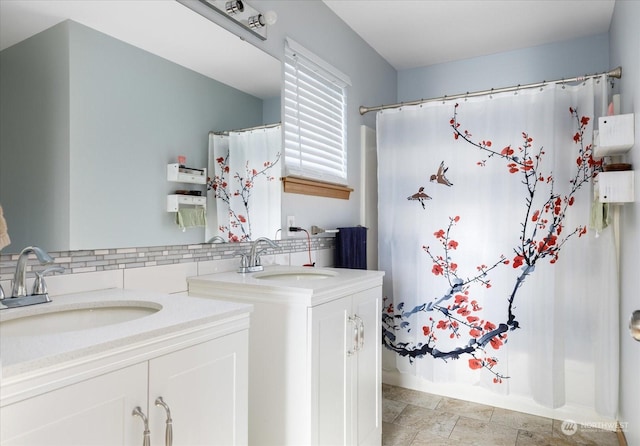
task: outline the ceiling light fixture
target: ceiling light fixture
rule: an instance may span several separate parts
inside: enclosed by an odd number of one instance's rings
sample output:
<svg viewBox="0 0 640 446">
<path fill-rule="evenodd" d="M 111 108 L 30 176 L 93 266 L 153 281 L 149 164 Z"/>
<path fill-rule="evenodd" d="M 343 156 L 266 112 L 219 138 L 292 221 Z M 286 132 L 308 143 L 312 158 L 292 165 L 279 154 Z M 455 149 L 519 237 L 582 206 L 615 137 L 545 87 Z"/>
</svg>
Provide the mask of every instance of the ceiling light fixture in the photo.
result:
<svg viewBox="0 0 640 446">
<path fill-rule="evenodd" d="M 264 18 L 263 18 L 262 14 L 260 14 L 253 16 L 249 17 L 248 22 L 248 26 L 252 29 L 260 28 L 264 26 L 265 26 Z"/>
<path fill-rule="evenodd" d="M 266 40 L 267 36 L 267 25 L 272 25 L 276 23 L 277 19 L 277 14 L 271 10 L 263 14 L 243 0 L 176 0 L 212 21 L 217 22 L 216 17 L 224 16 L 228 19 L 262 40 Z"/>
<path fill-rule="evenodd" d="M 242 1 L 240 0 L 235 0 L 231 1 L 227 1 L 225 5 L 225 9 L 228 15 L 233 15 L 244 10 L 244 6 Z"/>
</svg>

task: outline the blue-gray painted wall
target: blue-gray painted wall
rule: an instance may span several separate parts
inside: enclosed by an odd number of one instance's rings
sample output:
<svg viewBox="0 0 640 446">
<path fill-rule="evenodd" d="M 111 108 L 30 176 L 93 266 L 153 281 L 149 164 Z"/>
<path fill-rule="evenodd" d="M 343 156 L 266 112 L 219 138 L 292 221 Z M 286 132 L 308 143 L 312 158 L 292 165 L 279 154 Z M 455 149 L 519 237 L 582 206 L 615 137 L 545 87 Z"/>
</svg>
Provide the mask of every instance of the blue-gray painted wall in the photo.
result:
<svg viewBox="0 0 640 446">
<path fill-rule="evenodd" d="M 495 54 L 413 69 L 399 71 L 397 89 L 398 103 L 427 98 L 432 98 L 484 90 L 573 77 L 588 74 L 601 73 L 609 70 L 609 44 L 608 33 L 588 37 Z"/>
<path fill-rule="evenodd" d="M 186 185 L 166 182 L 166 164 L 176 161 L 177 155 L 185 155 L 189 166 L 206 167 L 209 131 L 262 125 L 263 105 L 261 100 L 79 24 L 68 20 L 2 52 L 3 81 L 2 98 L 3 113 L 20 115 L 3 129 L 0 158 L 2 183 L 0 196 L 12 240 L 11 253 L 33 243 L 53 251 L 73 249 L 200 243 L 204 240 L 204 229 L 191 229 L 183 233 L 175 223 L 175 214 L 166 212 L 166 195 Z M 52 66 L 56 69 L 53 79 L 47 78 Z M 18 87 L 20 92 L 7 94 Z"/>
<path fill-rule="evenodd" d="M 626 156 L 626 161 L 631 163 L 635 170 L 635 203 L 620 206 L 620 281 L 621 285 L 620 318 L 620 404 L 619 408 L 620 420 L 628 423 L 624 426 L 627 445 L 640 445 L 640 380 L 638 379 L 640 367 L 640 344 L 631 338 L 628 326 L 631 313 L 636 310 L 640 310 L 640 298 L 638 298 L 640 260 L 638 256 L 640 249 L 640 180 L 639 176 L 640 156 L 640 61 L 640 2 L 633 0 L 617 0 L 610 30 L 610 63 L 614 66 L 623 66 L 623 75 L 619 83 L 619 91 L 621 95 L 621 113 L 635 113 L 635 145 Z"/>
<path fill-rule="evenodd" d="M 66 27 L 56 27 L 43 32 L 39 37 L 30 39 L 0 52 L 0 199 L 9 228 L 12 244 L 4 251 L 15 252 L 33 243 L 43 243 L 46 247 L 69 246 L 70 178 L 69 152 L 70 130 L 68 123 L 69 107 L 69 51 L 66 43 L 68 34 Z M 30 237 L 37 233 L 42 235 L 35 241 Z"/>
</svg>

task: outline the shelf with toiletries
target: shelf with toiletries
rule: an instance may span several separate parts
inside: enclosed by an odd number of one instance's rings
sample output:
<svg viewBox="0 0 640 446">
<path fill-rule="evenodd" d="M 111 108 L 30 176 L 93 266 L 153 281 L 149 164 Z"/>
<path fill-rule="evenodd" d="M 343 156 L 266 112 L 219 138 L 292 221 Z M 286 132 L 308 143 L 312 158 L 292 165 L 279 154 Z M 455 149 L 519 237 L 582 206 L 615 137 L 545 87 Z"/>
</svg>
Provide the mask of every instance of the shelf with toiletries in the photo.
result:
<svg viewBox="0 0 640 446">
<path fill-rule="evenodd" d="M 623 156 L 635 145 L 635 116 L 633 112 L 628 114 L 613 114 L 598 118 L 598 130 L 594 132 L 594 138 L 593 151 L 594 157 L 603 159 L 603 172 L 599 173 L 597 178 L 599 201 L 603 203 L 621 204 L 635 201 L 634 192 L 634 173 L 631 164 L 623 162 Z"/>
<path fill-rule="evenodd" d="M 171 163 L 167 165 L 167 181 L 172 182 L 190 184 L 205 185 L 207 177 L 207 168 L 195 168 L 187 167 L 183 164 L 179 163 Z M 176 190 L 176 192 L 167 196 L 167 212 L 178 212 L 181 206 L 200 206 L 206 209 L 206 197 L 202 195 L 202 191 L 194 190 Z"/>
<path fill-rule="evenodd" d="M 177 163 L 167 164 L 167 180 L 173 182 L 188 183 L 206 185 L 207 173 L 207 169 L 185 167 L 185 166 Z"/>
</svg>

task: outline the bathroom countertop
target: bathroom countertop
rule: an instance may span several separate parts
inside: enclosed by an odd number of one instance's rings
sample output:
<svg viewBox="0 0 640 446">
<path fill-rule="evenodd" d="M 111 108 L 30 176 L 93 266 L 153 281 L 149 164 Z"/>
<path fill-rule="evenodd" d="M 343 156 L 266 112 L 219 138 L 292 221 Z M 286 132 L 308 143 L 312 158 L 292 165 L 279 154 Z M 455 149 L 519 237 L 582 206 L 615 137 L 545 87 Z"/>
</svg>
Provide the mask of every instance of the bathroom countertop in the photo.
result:
<svg viewBox="0 0 640 446">
<path fill-rule="evenodd" d="M 243 274 L 235 272 L 227 272 L 191 277 L 187 279 L 189 286 L 189 295 L 204 295 L 223 299 L 227 297 L 240 298 L 247 296 L 247 292 L 254 294 L 258 293 L 266 299 L 300 305 L 315 305 L 329 301 L 337 297 L 361 290 L 367 287 L 371 288 L 382 285 L 384 271 L 338 268 L 320 268 L 277 265 L 265 266 L 263 271 Z"/>
<path fill-rule="evenodd" d="M 53 297 L 51 303 L 9 309 L 0 311 L 0 326 L 1 376 L 3 385 L 14 378 L 71 362 L 81 361 L 88 357 L 98 356 L 112 350 L 131 350 L 137 345 L 145 345 L 157 338 L 166 339 L 180 332 L 192 332 L 200 326 L 209 327 L 235 320 L 239 329 L 248 328 L 248 316 L 252 309 L 251 305 L 176 295 L 168 295 L 155 292 L 117 289 L 108 289 Z M 63 310 L 68 311 L 86 308 L 88 304 L 105 307 L 114 306 L 141 306 L 160 310 L 136 319 L 88 329 L 62 331 L 52 334 L 2 335 L 2 323 L 16 318 Z M 244 327 L 239 320 L 246 320 Z"/>
</svg>

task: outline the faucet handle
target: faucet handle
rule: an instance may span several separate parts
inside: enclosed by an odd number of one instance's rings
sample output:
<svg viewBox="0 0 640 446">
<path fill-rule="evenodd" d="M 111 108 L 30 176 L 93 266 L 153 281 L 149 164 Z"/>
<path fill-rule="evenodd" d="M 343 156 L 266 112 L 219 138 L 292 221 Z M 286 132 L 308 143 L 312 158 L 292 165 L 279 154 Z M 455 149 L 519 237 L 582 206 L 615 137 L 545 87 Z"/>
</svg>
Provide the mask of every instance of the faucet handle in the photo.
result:
<svg viewBox="0 0 640 446">
<path fill-rule="evenodd" d="M 64 272 L 64 268 L 60 266 L 53 266 L 46 269 L 40 272 L 35 272 L 36 277 L 32 291 L 32 295 L 41 295 L 47 293 L 47 289 L 44 277 L 45 276 L 51 273 L 60 272 Z"/>
<path fill-rule="evenodd" d="M 244 273 L 248 272 L 248 257 L 246 253 L 241 251 L 236 251 L 233 253 L 234 257 L 240 256 L 241 258 L 240 265 L 238 269 L 238 273 Z"/>
</svg>

